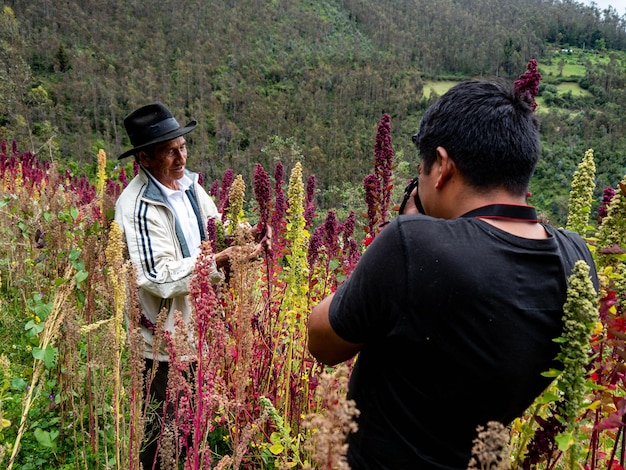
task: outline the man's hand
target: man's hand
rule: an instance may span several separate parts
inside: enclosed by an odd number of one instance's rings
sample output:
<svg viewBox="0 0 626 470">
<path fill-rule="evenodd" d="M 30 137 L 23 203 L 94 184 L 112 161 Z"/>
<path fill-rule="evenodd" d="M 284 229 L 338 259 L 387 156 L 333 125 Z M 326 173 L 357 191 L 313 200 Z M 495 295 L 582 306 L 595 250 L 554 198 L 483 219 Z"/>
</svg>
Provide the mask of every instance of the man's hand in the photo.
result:
<svg viewBox="0 0 626 470">
<path fill-rule="evenodd" d="M 271 250 L 272 230 L 270 226 L 266 226 L 265 230 L 261 231 L 260 232 L 256 226 L 252 228 L 257 243 L 248 255 L 248 260 L 251 261 L 258 259 L 264 253 Z M 231 246 L 215 254 L 215 261 L 218 268 L 223 269 L 229 269 L 232 257 L 236 255 L 236 250 L 239 250 L 243 247 Z"/>
<path fill-rule="evenodd" d="M 416 197 L 418 193 L 418 189 L 419 188 L 415 187 L 408 198 L 404 209 L 401 213 L 401 215 L 414 214 L 419 214 L 420 212 L 416 204 Z"/>
</svg>

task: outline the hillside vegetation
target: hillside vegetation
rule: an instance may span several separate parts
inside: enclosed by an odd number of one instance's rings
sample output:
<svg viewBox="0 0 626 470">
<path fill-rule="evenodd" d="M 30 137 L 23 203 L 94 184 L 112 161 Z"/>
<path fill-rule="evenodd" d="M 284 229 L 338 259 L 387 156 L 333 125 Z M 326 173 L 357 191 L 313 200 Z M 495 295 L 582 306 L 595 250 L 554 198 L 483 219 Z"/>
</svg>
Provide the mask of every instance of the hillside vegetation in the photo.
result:
<svg viewBox="0 0 626 470">
<path fill-rule="evenodd" d="M 603 11 L 569 0 L 329 0 L 314 2 L 295 0 L 220 2 L 213 0 L 142 2 L 127 0 L 86 0 L 70 2 L 60 0 L 0 1 L 0 139 L 18 141 L 21 147 L 68 165 L 92 165 L 100 147 L 113 159 L 129 146 L 121 121 L 132 109 L 157 98 L 166 103 L 181 120 L 198 118 L 200 129 L 190 134 L 191 166 L 214 179 L 230 168 L 250 182 L 255 161 L 267 166 L 278 148 L 288 169 L 295 163 L 293 155 L 302 155 L 305 173 L 317 175 L 320 207 L 342 206 L 344 211 L 360 202 L 355 198 L 374 156 L 370 138 L 383 112 L 391 115 L 396 160 L 401 163 L 397 178 L 407 178 L 415 169 L 415 152 L 410 139 L 426 106 L 440 93 L 437 82 L 483 76 L 518 77 L 531 57 L 538 59 L 543 76 L 541 109 L 545 155 L 534 182 L 535 204 L 560 222 L 565 215 L 566 186 L 582 153 L 593 147 L 598 161 L 598 200 L 603 186 L 616 184 L 626 170 L 624 131 L 626 26 L 614 8 Z"/>
</svg>

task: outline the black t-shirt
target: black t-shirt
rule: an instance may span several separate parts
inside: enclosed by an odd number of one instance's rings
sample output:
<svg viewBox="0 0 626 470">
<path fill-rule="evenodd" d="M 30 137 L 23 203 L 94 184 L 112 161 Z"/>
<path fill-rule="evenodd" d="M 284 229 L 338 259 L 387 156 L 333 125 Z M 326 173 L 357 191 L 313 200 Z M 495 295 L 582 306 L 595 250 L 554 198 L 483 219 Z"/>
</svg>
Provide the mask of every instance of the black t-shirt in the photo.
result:
<svg viewBox="0 0 626 470">
<path fill-rule="evenodd" d="M 559 348 L 553 339 L 560 336 L 568 278 L 576 261 L 582 259 L 590 265 L 593 279 L 597 286 L 594 263 L 585 243 L 578 235 L 546 226 L 550 238 L 539 240 L 516 237 L 474 217 L 445 220 L 416 215 L 399 217 L 386 227 L 365 252 L 349 279 L 338 288 L 329 310 L 330 323 L 334 331 L 346 341 L 365 344 L 357 359 L 351 376 L 348 397 L 354 399 L 362 415 L 358 419 L 359 431 L 349 436 L 348 458 L 352 469 L 466 469 L 477 427 L 494 420 L 507 424 L 524 411 L 550 382 L 540 374 L 552 367 Z"/>
</svg>

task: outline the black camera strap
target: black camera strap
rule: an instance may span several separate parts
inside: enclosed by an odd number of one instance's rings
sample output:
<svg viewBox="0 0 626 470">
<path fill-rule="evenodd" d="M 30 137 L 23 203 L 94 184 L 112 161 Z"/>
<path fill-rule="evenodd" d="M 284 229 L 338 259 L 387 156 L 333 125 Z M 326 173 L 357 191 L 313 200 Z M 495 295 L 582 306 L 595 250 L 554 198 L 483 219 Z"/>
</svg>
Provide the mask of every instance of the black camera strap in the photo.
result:
<svg viewBox="0 0 626 470">
<path fill-rule="evenodd" d="M 506 204 L 492 204 L 469 211 L 461 216 L 465 218 L 470 217 L 519 221 L 532 222 L 534 223 L 538 221 L 536 211 L 534 207 L 530 206 Z"/>
</svg>

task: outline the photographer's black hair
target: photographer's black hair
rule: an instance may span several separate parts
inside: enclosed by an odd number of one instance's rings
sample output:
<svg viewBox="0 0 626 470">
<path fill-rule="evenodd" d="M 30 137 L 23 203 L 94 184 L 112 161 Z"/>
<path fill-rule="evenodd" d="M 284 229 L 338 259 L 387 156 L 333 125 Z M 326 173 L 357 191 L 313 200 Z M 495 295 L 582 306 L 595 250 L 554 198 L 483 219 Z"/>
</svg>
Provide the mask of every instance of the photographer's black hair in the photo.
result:
<svg viewBox="0 0 626 470">
<path fill-rule="evenodd" d="M 421 120 L 419 132 L 412 137 L 422 160 L 422 171 L 429 173 L 436 157 L 436 148 L 440 146 L 444 148 L 468 183 L 476 189 L 485 191 L 500 187 L 513 194 L 527 193 L 529 182 L 540 155 L 539 125 L 533 109 L 531 96 L 518 92 L 511 84 L 501 81 L 483 81 L 471 80 L 454 86 L 426 111 Z"/>
</svg>

